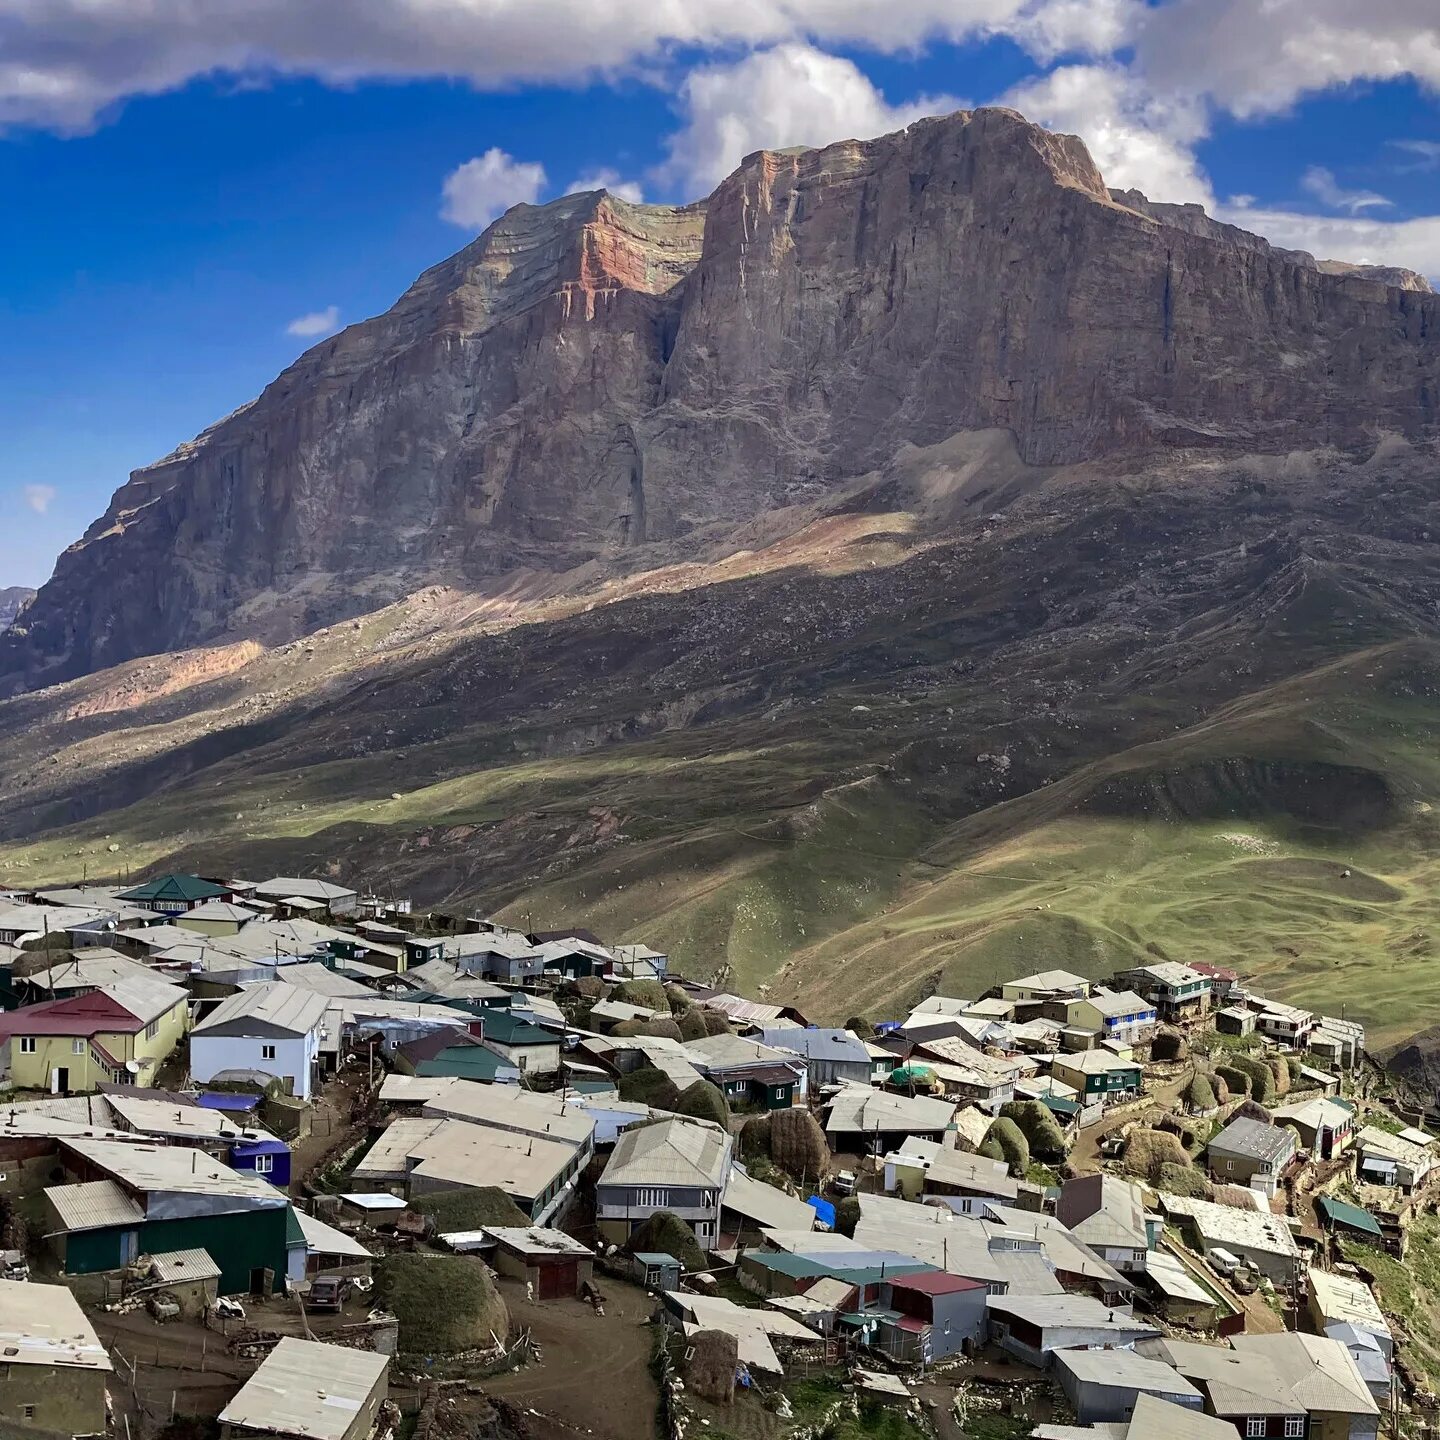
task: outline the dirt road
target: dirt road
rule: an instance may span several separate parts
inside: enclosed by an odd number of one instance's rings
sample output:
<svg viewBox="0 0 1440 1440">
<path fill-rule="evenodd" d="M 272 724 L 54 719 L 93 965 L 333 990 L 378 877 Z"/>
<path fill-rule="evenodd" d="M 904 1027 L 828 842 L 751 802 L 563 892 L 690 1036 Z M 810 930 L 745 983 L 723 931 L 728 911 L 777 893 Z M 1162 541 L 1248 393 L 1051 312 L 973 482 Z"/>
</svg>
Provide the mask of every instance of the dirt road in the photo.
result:
<svg viewBox="0 0 1440 1440">
<path fill-rule="evenodd" d="M 659 1393 L 650 1368 L 652 1329 L 647 1323 L 655 1303 L 642 1289 L 607 1277 L 597 1277 L 606 1298 L 604 1316 L 597 1316 L 589 1305 L 576 1300 L 527 1302 L 520 1285 L 506 1281 L 499 1285 L 515 1325 L 530 1329 L 542 1352 L 542 1362 L 487 1380 L 484 1389 L 525 1409 L 539 1410 L 579 1434 L 587 1433 L 603 1440 L 650 1440 L 654 1435 Z"/>
<path fill-rule="evenodd" d="M 1122 1118 L 1105 1120 L 1080 1132 L 1069 1156 L 1069 1162 L 1077 1174 L 1092 1174 L 1102 1169 L 1099 1146 L 1105 1136 L 1153 1111 L 1158 1115 L 1173 1110 L 1189 1079 L 1188 1072 L 1160 1083 L 1143 1097 L 1149 1102 L 1149 1110 L 1128 1110 Z"/>
</svg>

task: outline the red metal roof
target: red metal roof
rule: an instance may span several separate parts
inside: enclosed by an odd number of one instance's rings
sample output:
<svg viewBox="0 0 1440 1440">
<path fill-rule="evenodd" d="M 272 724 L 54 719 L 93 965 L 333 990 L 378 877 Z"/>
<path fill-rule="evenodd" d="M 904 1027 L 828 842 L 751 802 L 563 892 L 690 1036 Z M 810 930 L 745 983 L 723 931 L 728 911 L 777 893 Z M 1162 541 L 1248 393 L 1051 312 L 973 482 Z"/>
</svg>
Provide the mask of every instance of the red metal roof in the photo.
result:
<svg viewBox="0 0 1440 1440">
<path fill-rule="evenodd" d="M 950 1294 L 968 1290 L 986 1288 L 985 1283 L 943 1271 L 918 1272 L 889 1281 L 893 1289 L 903 1289 L 930 1295 Z"/>
<path fill-rule="evenodd" d="M 931 1322 L 908 1316 L 902 1316 L 896 1323 L 899 1329 L 913 1333 L 919 1333 L 926 1329 Z"/>
<path fill-rule="evenodd" d="M 92 1036 L 98 1033 L 135 1033 L 144 1028 L 144 1023 L 112 997 L 97 991 L 42 1003 L 0 1014 L 0 1037 L 19 1035 L 56 1036 Z"/>
</svg>

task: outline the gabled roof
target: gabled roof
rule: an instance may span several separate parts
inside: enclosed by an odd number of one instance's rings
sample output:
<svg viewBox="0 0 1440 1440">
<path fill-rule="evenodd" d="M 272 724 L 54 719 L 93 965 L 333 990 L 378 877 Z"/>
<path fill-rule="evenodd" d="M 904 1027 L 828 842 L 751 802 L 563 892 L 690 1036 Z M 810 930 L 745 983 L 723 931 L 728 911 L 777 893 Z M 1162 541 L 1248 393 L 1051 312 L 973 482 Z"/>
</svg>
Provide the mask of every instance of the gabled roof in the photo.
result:
<svg viewBox="0 0 1440 1440">
<path fill-rule="evenodd" d="M 1244 1334 L 1233 1337 L 1231 1343 L 1238 1353 L 1261 1355 L 1275 1367 L 1295 1401 L 1313 1414 L 1317 1412 L 1370 1416 L 1379 1415 L 1378 1407 L 1347 1348 L 1337 1340 L 1296 1332 L 1276 1334 Z"/>
<path fill-rule="evenodd" d="M 97 1181 L 49 1187 L 44 1192 L 66 1231 L 78 1231 L 134 1224 L 145 1220 L 145 1210 L 112 1178 Z"/>
<path fill-rule="evenodd" d="M 1113 1018 L 1117 1016 L 1154 1013 L 1154 1004 L 1132 991 L 1120 992 L 1098 991 L 1092 993 L 1088 1001 L 1104 1018 Z"/>
<path fill-rule="evenodd" d="M 18 1035 L 87 1037 L 102 1033 L 133 1034 L 144 1028 L 145 1023 L 104 991 L 94 991 L 0 1013 L 0 1039 Z"/>
<path fill-rule="evenodd" d="M 242 925 L 252 922 L 256 919 L 256 912 L 253 908 L 217 900 L 211 900 L 196 906 L 182 916 L 177 917 L 176 923 L 183 929 L 188 921 L 202 921 L 231 922 Z"/>
<path fill-rule="evenodd" d="M 850 1062 L 865 1066 L 869 1065 L 869 1054 L 862 1040 L 849 1030 L 790 1027 L 763 1029 L 761 1039 L 765 1045 L 799 1055 L 812 1062 Z"/>
<path fill-rule="evenodd" d="M 1327 1221 L 1333 1226 L 1354 1231 L 1383 1239 L 1383 1232 L 1378 1222 L 1365 1210 L 1329 1196 L 1321 1196 L 1316 1199 L 1316 1207 Z"/>
<path fill-rule="evenodd" d="M 874 1090 L 866 1086 L 850 1085 L 840 1091 L 832 1101 L 826 1123 L 826 1130 L 831 1133 L 867 1132 L 912 1134 L 945 1129 L 957 1108 L 952 1101 L 896 1095 Z"/>
<path fill-rule="evenodd" d="M 317 879 L 300 877 L 277 877 L 254 886 L 253 893 L 263 898 L 278 899 L 301 898 L 328 902 L 354 896 L 357 892 L 350 888 L 331 882 Z"/>
<path fill-rule="evenodd" d="M 132 889 L 120 893 L 116 898 L 128 902 L 158 902 L 169 901 L 195 904 L 204 901 L 223 898 L 228 892 L 222 887 L 193 875 L 175 873 L 158 877 Z"/>
<path fill-rule="evenodd" d="M 1088 989 L 1090 982 L 1083 977 L 1061 969 L 1057 969 L 1034 973 L 1008 982 L 1011 986 L 1038 991 L 1064 991 L 1083 987 Z"/>
<path fill-rule="evenodd" d="M 1295 1146 L 1295 1135 L 1288 1129 L 1247 1117 L 1241 1117 L 1233 1120 L 1208 1141 L 1208 1150 L 1237 1155 L 1269 1163 L 1273 1163 L 1293 1153 Z"/>
<path fill-rule="evenodd" d="M 1056 1055 L 1052 1066 L 1087 1075 L 1126 1070 L 1139 1072 L 1142 1068 L 1138 1062 L 1125 1060 L 1108 1050 L 1096 1049 Z"/>
<path fill-rule="evenodd" d="M 246 987 L 226 999 L 192 1031 L 192 1035 L 203 1036 L 226 1026 L 236 1025 L 243 1029 L 247 1021 L 256 1021 L 300 1036 L 320 1027 L 327 1010 L 327 997 L 301 987 L 275 982 L 266 982 Z"/>
<path fill-rule="evenodd" d="M 479 1018 L 482 1038 L 505 1046 L 555 1045 L 559 1042 L 555 1034 L 504 1010 L 497 1009 L 484 1012 Z"/>
<path fill-rule="evenodd" d="M 678 1116 L 622 1132 L 599 1183 L 603 1185 L 695 1185 L 711 1188 L 721 1188 L 726 1178 L 731 1150 L 731 1138 L 715 1125 Z"/>
</svg>

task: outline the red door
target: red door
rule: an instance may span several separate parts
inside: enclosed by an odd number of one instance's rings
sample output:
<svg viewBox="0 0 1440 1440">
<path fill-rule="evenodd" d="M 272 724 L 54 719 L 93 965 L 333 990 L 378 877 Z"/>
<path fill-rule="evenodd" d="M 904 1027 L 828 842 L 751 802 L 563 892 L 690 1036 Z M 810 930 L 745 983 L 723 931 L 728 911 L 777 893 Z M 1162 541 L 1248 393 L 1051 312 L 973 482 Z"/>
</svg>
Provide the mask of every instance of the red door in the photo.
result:
<svg viewBox="0 0 1440 1440">
<path fill-rule="evenodd" d="M 539 1269 L 539 1299 L 564 1298 L 575 1294 L 578 1287 L 578 1261 L 572 1258 L 557 1262 L 543 1265 Z"/>
</svg>

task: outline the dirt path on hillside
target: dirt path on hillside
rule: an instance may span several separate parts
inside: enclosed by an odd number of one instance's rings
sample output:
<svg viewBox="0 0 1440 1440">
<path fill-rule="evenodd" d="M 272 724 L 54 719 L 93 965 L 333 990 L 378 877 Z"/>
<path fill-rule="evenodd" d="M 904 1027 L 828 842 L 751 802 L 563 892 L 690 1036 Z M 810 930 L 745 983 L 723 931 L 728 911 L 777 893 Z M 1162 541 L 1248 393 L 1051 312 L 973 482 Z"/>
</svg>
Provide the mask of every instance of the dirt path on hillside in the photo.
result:
<svg viewBox="0 0 1440 1440">
<path fill-rule="evenodd" d="M 534 1408 L 576 1431 L 609 1440 L 653 1440 L 659 1395 L 650 1367 L 652 1330 L 648 1323 L 656 1302 L 643 1290 L 612 1278 L 596 1276 L 605 1297 L 603 1318 L 580 1300 L 527 1301 L 519 1284 L 502 1282 L 500 1288 L 515 1326 L 529 1328 L 542 1353 L 542 1362 L 484 1381 L 484 1389 L 527 1410 Z"/>
<path fill-rule="evenodd" d="M 1144 1096 L 1149 1105 L 1146 1110 L 1127 1113 L 1124 1117 L 1112 1120 L 1103 1120 L 1098 1124 L 1081 1131 L 1069 1155 L 1069 1162 L 1078 1175 L 1095 1173 L 1102 1168 L 1099 1146 L 1106 1136 L 1153 1113 L 1164 1113 L 1172 1110 L 1189 1081 L 1189 1072 L 1162 1082 Z"/>
</svg>

